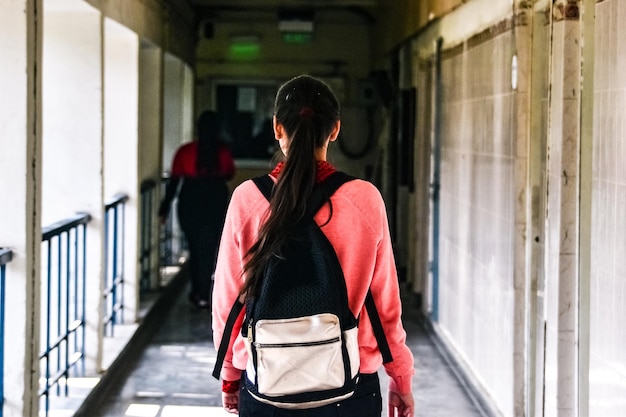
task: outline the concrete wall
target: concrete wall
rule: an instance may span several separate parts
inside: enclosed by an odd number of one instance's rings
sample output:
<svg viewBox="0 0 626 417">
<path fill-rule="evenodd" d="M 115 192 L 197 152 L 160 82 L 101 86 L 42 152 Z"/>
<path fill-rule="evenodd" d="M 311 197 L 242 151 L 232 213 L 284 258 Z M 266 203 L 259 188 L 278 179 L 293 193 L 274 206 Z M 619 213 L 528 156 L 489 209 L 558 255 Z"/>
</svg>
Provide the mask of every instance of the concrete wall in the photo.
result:
<svg viewBox="0 0 626 417">
<path fill-rule="evenodd" d="M 195 55 L 195 15 L 186 1 L 166 2 L 158 0 L 129 1 L 125 0 L 84 0 L 95 8 L 101 11 L 103 15 L 118 22 L 152 43 L 162 46 L 164 49 L 188 63 L 192 63 Z"/>
</svg>

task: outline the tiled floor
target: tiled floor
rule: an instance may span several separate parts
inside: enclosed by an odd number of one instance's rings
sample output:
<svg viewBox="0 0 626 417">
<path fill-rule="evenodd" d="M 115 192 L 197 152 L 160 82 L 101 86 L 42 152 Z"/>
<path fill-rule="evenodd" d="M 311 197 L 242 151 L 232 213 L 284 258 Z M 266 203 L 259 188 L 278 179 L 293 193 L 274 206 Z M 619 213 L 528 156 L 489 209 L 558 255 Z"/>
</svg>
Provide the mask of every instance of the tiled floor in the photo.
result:
<svg viewBox="0 0 626 417">
<path fill-rule="evenodd" d="M 98 411 L 89 410 L 86 414 L 90 417 L 196 417 L 230 416 L 221 409 L 220 384 L 211 375 L 215 357 L 210 328 L 210 313 L 206 310 L 198 310 L 187 302 L 186 287 L 178 297 L 170 312 L 135 364 L 126 364 L 133 367 L 126 380 L 116 381 L 116 389 L 111 391 L 102 401 Z M 405 316 L 405 326 L 409 335 L 408 342 L 415 356 L 414 390 L 416 403 L 416 417 L 481 417 L 480 413 L 472 403 L 420 324 L 416 315 L 409 312 Z M 382 384 L 386 387 L 386 377 L 381 374 Z M 388 416 L 385 409 L 383 415 Z"/>
</svg>

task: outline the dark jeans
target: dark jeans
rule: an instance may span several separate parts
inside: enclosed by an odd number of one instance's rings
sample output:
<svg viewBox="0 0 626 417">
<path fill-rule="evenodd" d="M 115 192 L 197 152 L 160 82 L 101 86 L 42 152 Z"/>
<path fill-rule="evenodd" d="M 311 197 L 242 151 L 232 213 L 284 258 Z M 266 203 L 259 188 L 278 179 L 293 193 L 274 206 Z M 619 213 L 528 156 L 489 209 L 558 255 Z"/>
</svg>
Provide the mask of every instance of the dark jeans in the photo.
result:
<svg viewBox="0 0 626 417">
<path fill-rule="evenodd" d="M 244 387 L 243 380 L 241 385 L 239 405 L 239 417 L 380 417 L 382 412 L 382 402 L 379 379 L 377 374 L 362 374 L 355 393 L 349 398 L 340 402 L 317 408 L 300 410 L 291 410 L 279 408 L 259 402 L 252 397 Z"/>
<path fill-rule="evenodd" d="M 215 227 L 203 223 L 189 224 L 187 219 L 181 219 L 181 227 L 186 237 L 189 253 L 190 277 L 190 292 L 193 297 L 198 299 L 210 301 L 211 293 L 211 277 L 214 271 L 221 230 Z"/>
<path fill-rule="evenodd" d="M 210 301 L 212 284 L 211 277 L 214 271 L 217 253 L 228 202 L 228 190 L 223 180 L 195 180 L 185 179 L 180 189 L 178 205 L 178 215 L 180 226 L 188 242 L 191 285 L 191 295 L 195 298 Z"/>
</svg>

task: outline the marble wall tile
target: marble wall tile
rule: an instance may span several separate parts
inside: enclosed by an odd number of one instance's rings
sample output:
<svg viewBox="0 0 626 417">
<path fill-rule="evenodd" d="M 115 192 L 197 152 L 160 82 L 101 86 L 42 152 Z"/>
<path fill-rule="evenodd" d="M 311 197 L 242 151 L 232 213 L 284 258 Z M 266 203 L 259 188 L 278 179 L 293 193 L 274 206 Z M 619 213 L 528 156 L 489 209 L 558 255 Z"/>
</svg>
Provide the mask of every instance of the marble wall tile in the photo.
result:
<svg viewBox="0 0 626 417">
<path fill-rule="evenodd" d="M 615 73 L 618 75 L 626 68 L 626 42 L 622 41 L 626 38 L 626 25 L 623 24 L 626 19 L 626 2 L 614 1 L 618 8 L 614 11 L 614 21 L 616 22 L 615 39 L 616 48 L 615 49 Z M 626 77 L 620 76 L 617 76 L 613 85 L 616 89 L 623 90 L 626 86 Z M 596 8 L 596 14 L 600 8 L 600 4 Z M 597 34 L 600 31 L 596 31 Z"/>
<path fill-rule="evenodd" d="M 460 94 L 446 93 L 443 116 L 443 131 L 456 137 L 443 137 L 444 145 L 442 154 L 440 260 L 440 291 L 441 303 L 440 326 L 444 328 L 506 416 L 512 417 L 513 403 L 513 375 L 515 312 L 514 267 L 515 236 L 522 233 L 515 227 L 516 191 L 518 186 L 515 174 L 517 167 L 514 158 L 517 132 L 511 120 L 515 117 L 510 80 L 511 34 L 507 33 L 472 47 L 468 47 L 458 56 L 447 58 L 443 73 L 446 84 L 453 84 L 457 79 L 462 86 Z"/>
<path fill-rule="evenodd" d="M 530 134 L 528 130 L 530 116 L 530 112 L 527 110 L 530 99 L 530 94 L 518 91 L 517 98 L 517 104 L 514 118 L 512 118 L 511 123 L 513 124 L 512 128 L 515 129 L 515 136 L 517 139 L 513 144 L 512 149 L 515 153 L 511 156 L 524 159 L 528 158 L 529 146 L 529 142 L 534 139 L 526 136 Z"/>
<path fill-rule="evenodd" d="M 605 101 L 604 97 L 608 93 L 601 91 L 596 91 L 594 94 L 594 127 L 593 125 L 594 139 L 592 145 L 592 175 L 595 180 L 601 175 L 599 171 L 601 166 L 600 159 L 599 145 L 605 134 L 604 129 L 605 124 L 604 121 L 605 111 L 604 113 Z"/>
<path fill-rule="evenodd" d="M 615 155 L 626 155 L 626 117 L 623 116 L 623 110 L 626 105 L 626 90 L 620 88 L 620 91 L 616 92 L 617 97 L 616 106 L 616 110 L 621 117 L 617 117 L 615 135 L 615 149 L 614 151 Z M 616 181 L 622 184 L 626 183 L 626 163 L 625 165 L 621 159 L 615 158 L 616 165 L 615 174 Z M 620 77 L 625 80 L 626 80 L 626 77 Z"/>
<path fill-rule="evenodd" d="M 559 376 L 559 387 L 557 401 L 558 417 L 577 417 L 576 402 L 576 396 L 578 381 L 576 370 L 578 368 L 570 366 L 577 361 L 577 340 L 575 331 L 561 331 L 559 334 L 559 344 L 560 344 L 558 360 Z"/>
<path fill-rule="evenodd" d="M 545 343 L 545 367 L 544 382 L 545 386 L 544 401 L 545 417 L 557 415 L 558 380 L 559 334 L 558 322 L 559 318 L 559 293 L 560 247 L 561 235 L 560 231 L 561 217 L 561 188 L 563 183 L 561 174 L 563 118 L 563 100 L 559 100 L 563 91 L 563 38 L 564 28 L 561 22 L 554 25 L 553 34 L 552 74 L 550 80 L 552 84 L 551 92 L 552 96 L 549 109 L 550 119 L 547 147 L 547 185 L 548 191 L 546 203 L 545 242 L 545 253 L 544 315 L 546 324 Z"/>
<path fill-rule="evenodd" d="M 594 51 L 596 64 L 594 68 L 594 87 L 596 91 L 605 91 L 608 87 L 608 66 L 603 64 L 608 61 L 607 57 L 608 53 L 608 33 L 602 30 L 596 30 L 594 34 L 595 40 Z M 601 3 L 596 5 L 596 27 L 599 29 L 610 19 L 610 10 L 608 4 L 610 3 Z M 601 65 L 597 65 L 597 63 L 601 63 Z"/>
<path fill-rule="evenodd" d="M 626 113 L 624 113 L 626 77 L 623 66 L 626 62 L 624 57 L 626 38 L 626 4 L 617 0 L 607 0 L 596 5 L 596 18 L 594 120 L 592 218 L 591 251 L 590 374 L 590 416 L 617 416 L 626 415 L 626 333 L 622 320 L 626 312 L 626 267 L 624 261 L 626 250 L 626 150 L 624 146 L 626 135 Z"/>
<path fill-rule="evenodd" d="M 562 65 L 562 90 L 563 88 L 562 98 L 566 100 L 578 98 L 579 94 L 578 92 L 580 85 L 580 23 L 576 20 L 567 20 L 562 22 L 563 30 L 563 41 L 561 53 L 563 54 Z M 561 22 L 554 27 L 561 27 Z"/>
<path fill-rule="evenodd" d="M 619 78 L 619 72 L 623 71 L 623 68 L 617 68 L 617 52 L 619 40 L 618 35 L 617 37 L 620 16 L 618 14 L 618 1 L 614 0 L 607 3 L 608 9 L 608 23 L 599 29 L 606 33 L 606 39 L 607 43 L 605 47 L 607 48 L 605 55 L 607 70 L 607 79 L 608 83 L 607 88 L 611 89 L 615 88 L 613 83 Z"/>
</svg>

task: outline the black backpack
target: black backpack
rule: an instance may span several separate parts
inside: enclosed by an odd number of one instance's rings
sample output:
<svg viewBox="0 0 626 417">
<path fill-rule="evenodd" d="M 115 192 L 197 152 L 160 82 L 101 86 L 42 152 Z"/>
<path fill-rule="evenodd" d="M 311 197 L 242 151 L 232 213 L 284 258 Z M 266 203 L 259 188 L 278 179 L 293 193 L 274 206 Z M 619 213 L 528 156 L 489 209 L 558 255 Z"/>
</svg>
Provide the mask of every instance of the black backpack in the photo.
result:
<svg viewBox="0 0 626 417">
<path fill-rule="evenodd" d="M 248 364 L 246 369 L 245 388 L 259 401 L 283 408 L 298 409 L 319 407 L 350 397 L 353 393 L 359 378 L 358 320 L 349 309 L 346 285 L 342 270 L 333 247 L 313 218 L 319 209 L 340 186 L 354 178 L 342 172 L 336 172 L 315 187 L 304 217 L 297 225 L 277 256 L 266 266 L 257 296 L 246 301 L 246 317 L 242 326 L 242 331 L 248 352 Z M 219 350 L 213 376 L 218 379 L 235 321 L 244 305 L 237 299 L 228 318 Z M 391 356 L 371 295 L 368 291 L 366 305 L 385 362 L 390 362 Z M 252 179 L 268 201 L 274 184 L 270 177 L 266 175 Z"/>
</svg>

